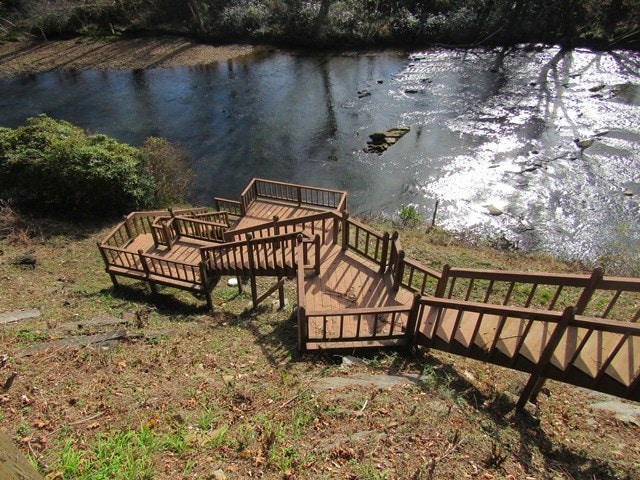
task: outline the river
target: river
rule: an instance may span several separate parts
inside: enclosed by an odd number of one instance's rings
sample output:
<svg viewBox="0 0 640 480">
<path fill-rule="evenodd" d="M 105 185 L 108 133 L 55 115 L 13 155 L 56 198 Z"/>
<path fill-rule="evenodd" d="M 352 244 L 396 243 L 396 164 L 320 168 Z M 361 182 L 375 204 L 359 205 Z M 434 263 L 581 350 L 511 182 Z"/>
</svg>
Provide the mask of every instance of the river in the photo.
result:
<svg viewBox="0 0 640 480">
<path fill-rule="evenodd" d="M 350 210 L 356 214 L 381 213 L 393 216 L 405 205 L 413 205 L 430 222 L 436 200 L 440 201 L 436 224 L 449 230 L 469 232 L 526 250 L 547 251 L 566 258 L 592 262 L 615 251 L 639 253 L 640 237 L 640 54 L 629 52 L 560 51 L 557 47 L 504 51 L 436 49 L 410 53 L 398 51 L 319 53 L 272 51 L 204 67 L 117 71 L 60 71 L 0 80 L 0 125 L 14 127 L 41 112 L 138 146 L 150 135 L 166 137 L 186 150 L 198 175 L 190 196 L 193 203 L 210 205 L 214 196 L 236 197 L 253 176 L 348 190 Z M 404 125 L 412 130 L 382 155 L 363 151 L 370 133 Z"/>
</svg>

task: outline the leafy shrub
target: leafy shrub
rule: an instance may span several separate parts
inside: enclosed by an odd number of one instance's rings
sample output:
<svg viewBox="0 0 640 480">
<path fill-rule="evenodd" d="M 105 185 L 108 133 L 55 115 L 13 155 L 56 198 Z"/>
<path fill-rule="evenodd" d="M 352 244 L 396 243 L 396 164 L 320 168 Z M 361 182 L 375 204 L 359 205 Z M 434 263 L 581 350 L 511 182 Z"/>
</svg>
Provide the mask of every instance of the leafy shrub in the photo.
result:
<svg viewBox="0 0 640 480">
<path fill-rule="evenodd" d="M 16 206 L 42 211 L 85 215 L 111 213 L 119 213 L 152 206 L 157 200 L 157 188 L 147 157 L 138 149 L 118 142 L 104 135 L 89 135 L 80 128 L 63 121 L 58 121 L 42 115 L 27 120 L 27 125 L 14 129 L 0 128 L 0 199 L 13 201 Z"/>
<path fill-rule="evenodd" d="M 194 178 L 186 153 L 165 139 L 154 137 L 149 137 L 141 148 L 142 153 L 145 157 L 156 183 L 156 205 L 163 206 L 184 202 L 190 185 Z"/>
</svg>

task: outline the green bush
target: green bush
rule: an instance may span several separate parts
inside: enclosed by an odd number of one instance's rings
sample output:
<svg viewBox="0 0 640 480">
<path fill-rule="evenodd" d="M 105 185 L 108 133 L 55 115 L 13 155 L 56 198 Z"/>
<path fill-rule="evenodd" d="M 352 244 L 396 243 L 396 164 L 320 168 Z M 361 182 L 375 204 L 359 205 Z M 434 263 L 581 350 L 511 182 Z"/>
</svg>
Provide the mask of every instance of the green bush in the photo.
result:
<svg viewBox="0 0 640 480">
<path fill-rule="evenodd" d="M 27 120 L 27 125 L 14 129 L 0 128 L 0 200 L 11 200 L 16 206 L 43 212 L 91 215 L 118 213 L 150 207 L 157 203 L 157 184 L 153 177 L 148 158 L 138 149 L 118 142 L 104 135 L 89 135 L 82 129 L 64 121 L 55 120 L 44 115 Z"/>
<path fill-rule="evenodd" d="M 145 157 L 156 183 L 156 206 L 167 206 L 185 202 L 191 184 L 195 177 L 190 165 L 186 153 L 165 139 L 154 137 L 149 137 L 140 149 Z"/>
</svg>

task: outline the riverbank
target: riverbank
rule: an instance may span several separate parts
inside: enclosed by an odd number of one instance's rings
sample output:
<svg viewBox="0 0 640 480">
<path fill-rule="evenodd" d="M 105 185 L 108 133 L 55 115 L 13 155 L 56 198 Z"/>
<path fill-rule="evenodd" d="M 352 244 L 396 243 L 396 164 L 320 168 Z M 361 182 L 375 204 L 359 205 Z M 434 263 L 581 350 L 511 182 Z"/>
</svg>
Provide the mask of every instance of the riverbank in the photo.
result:
<svg viewBox="0 0 640 480">
<path fill-rule="evenodd" d="M 197 43 L 189 39 L 177 37 L 148 37 L 108 40 L 86 37 L 79 37 L 67 40 L 41 41 L 25 40 L 0 44 L 0 79 L 57 70 L 118 69 L 142 69 L 185 66 L 202 66 L 254 54 L 265 48 L 238 44 L 219 46 Z"/>
<path fill-rule="evenodd" d="M 214 290 L 215 312 L 207 311 L 203 301 L 181 291 L 162 289 L 159 297 L 153 299 L 143 284 L 125 280 L 120 290 L 114 292 L 95 244 L 113 225 L 76 224 L 0 216 L 0 315 L 22 310 L 24 318 L 3 325 L 0 377 L 5 386 L 1 399 L 0 427 L 48 478 L 159 478 L 371 479 L 430 478 L 592 478 L 639 479 L 638 409 L 624 401 L 630 412 L 624 420 L 595 406 L 604 396 L 551 381 L 547 383 L 537 406 L 521 417 L 513 414 L 514 402 L 526 379 L 524 374 L 435 351 L 418 353 L 387 351 L 359 356 L 299 355 L 295 350 L 296 334 L 291 315 L 296 285 L 286 282 L 287 308 L 278 311 L 267 302 L 256 313 L 247 309 L 250 297 L 223 283 Z M 576 267 L 549 257 L 473 247 L 441 231 L 402 230 L 403 244 L 413 257 L 437 269 L 446 261 L 459 266 L 576 272 Z M 30 251 L 33 264 L 14 265 L 11 259 Z M 112 340 L 96 348 L 85 343 L 108 336 Z M 13 382 L 4 381 L 16 372 Z"/>
</svg>

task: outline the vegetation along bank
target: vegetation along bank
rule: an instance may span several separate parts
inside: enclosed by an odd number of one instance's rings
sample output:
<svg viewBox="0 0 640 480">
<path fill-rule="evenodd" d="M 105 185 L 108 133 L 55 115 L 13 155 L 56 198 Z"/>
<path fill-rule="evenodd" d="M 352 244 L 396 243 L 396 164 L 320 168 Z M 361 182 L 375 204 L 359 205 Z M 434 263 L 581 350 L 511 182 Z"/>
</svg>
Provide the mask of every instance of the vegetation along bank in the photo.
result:
<svg viewBox="0 0 640 480">
<path fill-rule="evenodd" d="M 640 37 L 640 3 L 636 0 L 517 0 L 513 1 L 501 0 L 319 0 L 310 2 L 299 0 L 141 0 L 126 1 L 114 0 L 44 2 L 37 0 L 7 0 L 0 5 L 0 38 L 13 39 L 27 33 L 43 38 L 48 38 L 81 34 L 115 36 L 125 33 L 137 35 L 164 34 L 188 36 L 209 42 L 227 42 L 234 41 L 319 46 L 421 45 L 428 44 L 467 45 L 507 45 L 541 42 L 568 46 L 589 46 L 601 48 L 637 48 Z"/>
</svg>

